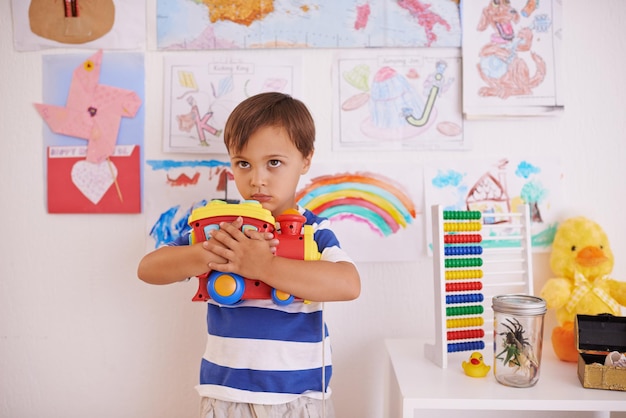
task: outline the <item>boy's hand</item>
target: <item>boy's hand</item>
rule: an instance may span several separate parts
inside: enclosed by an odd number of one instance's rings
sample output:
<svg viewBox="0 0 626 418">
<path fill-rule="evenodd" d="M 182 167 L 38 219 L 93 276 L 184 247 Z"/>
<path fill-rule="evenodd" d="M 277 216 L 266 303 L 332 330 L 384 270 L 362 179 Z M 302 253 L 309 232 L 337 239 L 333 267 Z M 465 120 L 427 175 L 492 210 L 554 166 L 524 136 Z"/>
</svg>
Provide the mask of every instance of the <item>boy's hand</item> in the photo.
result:
<svg viewBox="0 0 626 418">
<path fill-rule="evenodd" d="M 210 259 L 207 263 L 208 266 L 211 261 L 218 263 L 228 263 L 228 260 L 219 254 L 220 250 L 216 251 L 217 248 L 227 248 L 218 240 L 212 239 L 213 237 L 212 231 L 209 232 L 210 235 L 206 241 L 202 242 L 202 247 L 206 250 L 210 252 L 215 256 Z M 239 217 L 234 221 L 232 223 L 233 227 L 240 229 L 243 223 L 243 218 Z"/>
<path fill-rule="evenodd" d="M 203 247 L 221 258 L 220 262 L 209 262 L 209 269 L 225 272 L 233 272 L 248 278 L 254 278 L 265 263 L 270 263 L 279 242 L 272 233 L 249 229 L 242 232 L 243 219 L 239 217 L 231 223 L 222 223 L 219 230 L 210 231 L 211 238 L 203 243 Z"/>
<path fill-rule="evenodd" d="M 267 241 L 273 254 L 276 252 L 276 247 L 278 246 L 279 240 L 274 238 L 274 234 L 270 232 L 262 232 L 252 229 L 247 229 L 242 233 L 246 236 L 251 239 L 263 240 Z M 236 229 L 241 231 L 243 224 L 243 218 L 241 216 L 234 220 L 230 225 Z M 226 223 L 220 226 L 226 225 Z M 209 248 L 209 245 L 205 246 Z"/>
</svg>

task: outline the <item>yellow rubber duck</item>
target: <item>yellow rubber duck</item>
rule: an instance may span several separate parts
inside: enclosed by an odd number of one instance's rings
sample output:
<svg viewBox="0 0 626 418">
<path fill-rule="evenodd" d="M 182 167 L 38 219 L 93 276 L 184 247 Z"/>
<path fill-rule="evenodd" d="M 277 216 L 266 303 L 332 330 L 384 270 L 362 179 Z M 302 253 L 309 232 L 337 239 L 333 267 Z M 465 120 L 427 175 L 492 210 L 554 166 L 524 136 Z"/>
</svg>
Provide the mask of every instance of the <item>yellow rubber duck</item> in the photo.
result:
<svg viewBox="0 0 626 418">
<path fill-rule="evenodd" d="M 473 352 L 470 356 L 469 361 L 462 361 L 462 366 L 465 374 L 471 377 L 485 377 L 490 370 L 491 367 L 483 362 L 483 355 L 479 352 Z"/>
</svg>

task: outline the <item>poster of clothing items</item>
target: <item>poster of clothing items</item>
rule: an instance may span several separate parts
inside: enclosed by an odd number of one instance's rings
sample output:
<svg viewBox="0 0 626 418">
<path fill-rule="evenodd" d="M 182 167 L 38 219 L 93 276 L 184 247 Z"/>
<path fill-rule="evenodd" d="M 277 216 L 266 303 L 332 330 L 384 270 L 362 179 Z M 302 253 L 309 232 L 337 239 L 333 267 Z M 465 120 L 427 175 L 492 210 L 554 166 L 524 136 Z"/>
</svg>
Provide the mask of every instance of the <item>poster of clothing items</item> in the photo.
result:
<svg viewBox="0 0 626 418">
<path fill-rule="evenodd" d="M 514 158 L 500 158 L 445 161 L 426 164 L 424 168 L 424 194 L 426 207 L 441 205 L 444 210 L 481 211 L 483 224 L 498 224 L 499 228 L 492 228 L 501 243 L 506 243 L 506 236 L 519 234 L 519 218 L 503 216 L 509 213 L 519 213 L 521 205 L 528 205 L 530 209 L 531 235 L 531 244 L 534 252 L 548 251 L 552 243 L 558 224 L 558 216 L 564 209 L 564 202 L 561 194 L 563 173 L 559 159 L 542 157 Z M 432 221 L 430 211 L 426 211 L 426 234 L 428 255 L 432 255 Z"/>
<path fill-rule="evenodd" d="M 563 96 L 561 52 L 563 39 L 562 26 L 562 0 L 509 0 L 505 1 L 474 0 L 461 2 L 463 21 L 463 108 L 467 118 L 534 115 L 559 115 L 564 107 Z"/>
<path fill-rule="evenodd" d="M 378 49 L 343 51 L 336 52 L 333 68 L 334 115 L 333 120 L 333 149 L 340 150 L 421 150 L 426 149 L 449 150 L 467 149 L 470 145 L 463 135 L 463 121 L 461 105 L 461 60 L 459 48 L 418 48 L 410 50 Z"/>
<path fill-rule="evenodd" d="M 16 50 L 35 50 L 58 47 L 65 48 L 71 47 L 117 49 L 139 49 L 145 46 L 146 11 L 145 0 L 126 0 L 122 1 L 100 0 L 11 0 L 14 26 L 14 46 Z"/>
<path fill-rule="evenodd" d="M 35 107 L 43 120 L 43 141 L 46 151 L 47 197 L 48 213 L 141 213 L 141 157 L 144 133 L 144 66 L 143 53 L 105 53 L 100 50 L 94 54 L 60 54 L 43 56 L 43 103 L 36 103 Z"/>
<path fill-rule="evenodd" d="M 301 55 L 275 51 L 271 55 L 258 51 L 249 51 L 245 53 L 227 51 L 218 55 L 194 54 L 168 56 L 164 58 L 164 76 L 165 80 L 163 130 L 163 148 L 165 152 L 178 152 L 227 154 L 222 134 L 227 118 L 236 105 L 251 95 L 272 91 L 280 92 L 300 98 L 301 74 Z"/>
<path fill-rule="evenodd" d="M 309 2 L 297 2 L 286 0 L 272 0 L 251 2 L 247 0 L 204 0 L 200 1 L 180 0 L 157 0 L 157 47 L 162 50 L 186 50 L 264 48 L 351 48 L 374 47 L 460 47 L 461 33 L 458 1 L 448 0 L 391 0 L 367 1 L 342 0 Z"/>
</svg>

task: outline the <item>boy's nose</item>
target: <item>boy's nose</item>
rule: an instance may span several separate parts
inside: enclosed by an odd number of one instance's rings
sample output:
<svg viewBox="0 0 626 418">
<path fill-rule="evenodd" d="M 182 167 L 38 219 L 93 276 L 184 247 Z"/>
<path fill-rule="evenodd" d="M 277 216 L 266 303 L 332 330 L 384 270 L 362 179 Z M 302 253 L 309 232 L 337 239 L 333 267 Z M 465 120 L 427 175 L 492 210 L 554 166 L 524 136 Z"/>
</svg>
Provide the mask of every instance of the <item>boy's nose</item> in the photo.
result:
<svg viewBox="0 0 626 418">
<path fill-rule="evenodd" d="M 266 184 L 266 182 L 265 177 L 266 179 L 265 171 L 260 169 L 256 169 L 258 170 L 253 170 L 251 178 L 251 185 L 254 186 L 261 186 Z"/>
</svg>

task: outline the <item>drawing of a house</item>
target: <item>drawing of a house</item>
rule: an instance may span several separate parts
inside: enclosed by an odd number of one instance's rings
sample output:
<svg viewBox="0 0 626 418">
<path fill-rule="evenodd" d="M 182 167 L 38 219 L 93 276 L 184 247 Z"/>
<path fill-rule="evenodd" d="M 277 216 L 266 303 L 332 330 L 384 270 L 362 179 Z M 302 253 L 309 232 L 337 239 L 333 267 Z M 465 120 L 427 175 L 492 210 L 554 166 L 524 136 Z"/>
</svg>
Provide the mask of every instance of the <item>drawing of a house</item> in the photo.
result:
<svg viewBox="0 0 626 418">
<path fill-rule="evenodd" d="M 505 214 L 510 212 L 510 201 L 506 186 L 506 166 L 509 160 L 501 160 L 498 165 L 498 176 L 497 178 L 489 172 L 482 175 L 469 191 L 466 200 L 467 209 L 471 211 L 479 211 L 483 213 L 483 223 L 488 224 L 493 224 L 510 222 L 509 218 L 503 217 L 485 216 L 491 213 L 496 214 Z"/>
</svg>

